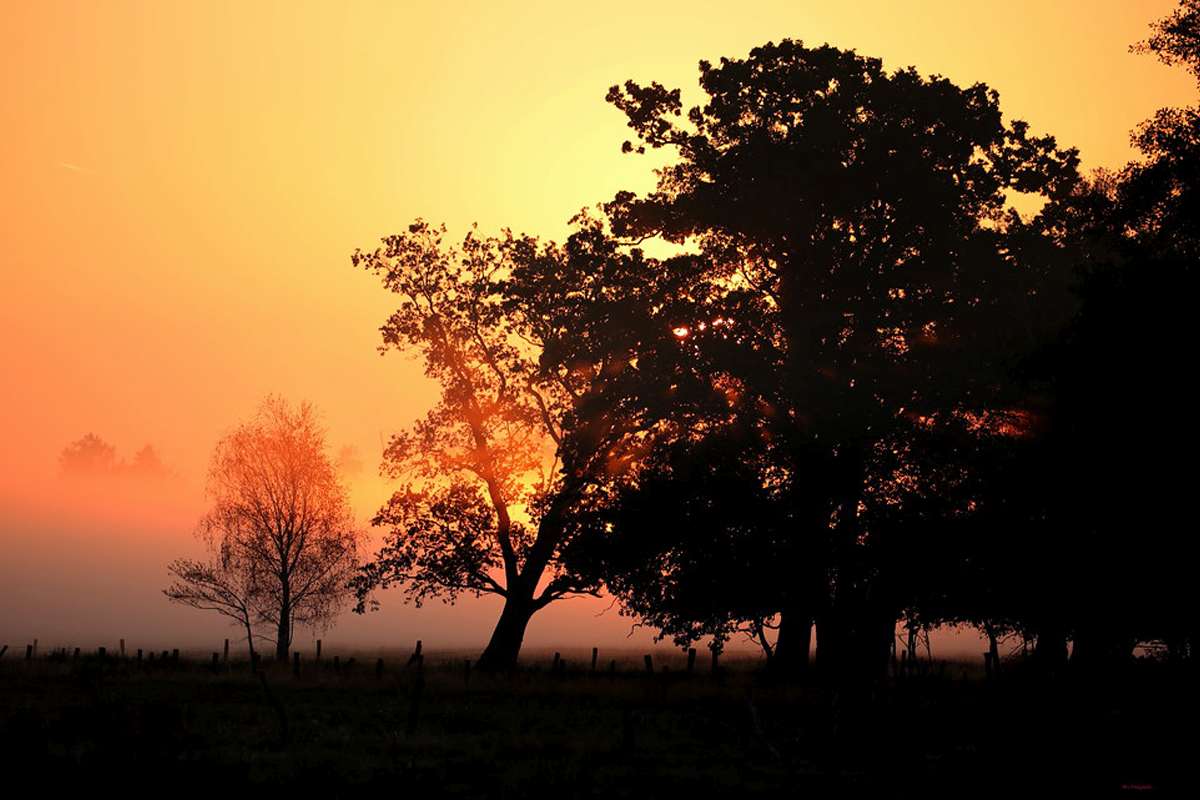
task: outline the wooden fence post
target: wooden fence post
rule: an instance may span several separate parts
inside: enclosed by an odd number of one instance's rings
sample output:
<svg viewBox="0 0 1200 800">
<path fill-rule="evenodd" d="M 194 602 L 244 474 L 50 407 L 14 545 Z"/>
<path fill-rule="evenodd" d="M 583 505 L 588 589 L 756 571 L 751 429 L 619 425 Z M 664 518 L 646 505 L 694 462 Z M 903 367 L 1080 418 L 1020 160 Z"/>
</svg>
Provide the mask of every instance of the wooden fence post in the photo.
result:
<svg viewBox="0 0 1200 800">
<path fill-rule="evenodd" d="M 228 638 L 224 639 L 223 652 L 222 662 L 228 665 L 229 657 L 229 649 L 230 643 Z"/>
<path fill-rule="evenodd" d="M 8 645 L 6 644 L 2 646 L 0 646 L 0 658 L 3 658 L 4 654 L 6 653 L 8 649 Z"/>
<path fill-rule="evenodd" d="M 687 673 L 692 674 L 694 670 L 697 652 L 694 647 L 689 647 L 687 653 Z"/>
<path fill-rule="evenodd" d="M 125 639 L 121 638 L 120 640 L 120 656 L 122 660 L 125 658 L 126 654 Z"/>
<path fill-rule="evenodd" d="M 554 654 L 551 672 L 556 675 L 559 671 L 559 668 L 561 657 L 560 653 L 556 651 Z"/>
<path fill-rule="evenodd" d="M 654 670 L 653 666 L 652 657 L 649 653 L 644 656 L 644 661 L 645 669 L 648 674 L 653 674 Z"/>
<path fill-rule="evenodd" d="M 593 674 L 596 670 L 598 658 L 598 648 L 593 646 L 591 657 L 591 671 Z"/>
<path fill-rule="evenodd" d="M 315 659 L 318 663 L 321 661 L 322 649 L 322 640 L 317 638 L 316 643 L 316 652 Z"/>
<path fill-rule="evenodd" d="M 32 644 L 28 644 L 26 650 L 26 655 L 25 660 L 30 662 L 33 658 L 34 649 Z"/>
<path fill-rule="evenodd" d="M 408 666 L 412 666 L 421 662 L 423 658 L 422 651 L 423 644 L 421 640 L 417 640 L 414 652 L 412 654 L 408 662 Z"/>
</svg>

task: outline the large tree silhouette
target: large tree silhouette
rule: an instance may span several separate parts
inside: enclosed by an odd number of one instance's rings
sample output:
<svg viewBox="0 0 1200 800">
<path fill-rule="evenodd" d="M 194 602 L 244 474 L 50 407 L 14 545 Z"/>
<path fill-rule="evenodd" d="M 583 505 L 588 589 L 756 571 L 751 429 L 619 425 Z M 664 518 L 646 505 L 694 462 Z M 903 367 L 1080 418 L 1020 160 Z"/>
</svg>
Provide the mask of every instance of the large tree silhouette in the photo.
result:
<svg viewBox="0 0 1200 800">
<path fill-rule="evenodd" d="M 1075 295 L 1062 327 L 1051 340 L 1029 350 L 1009 379 L 1011 392 L 1025 395 L 1026 418 L 1018 436 L 977 437 L 961 460 L 969 476 L 951 491 L 970 504 L 971 512 L 939 526 L 953 532 L 943 550 L 948 568 L 928 575 L 915 601 L 934 619 L 970 621 L 987 630 L 1018 630 L 1035 639 L 1035 661 L 1049 670 L 1066 666 L 1069 640 L 1073 665 L 1096 670 L 1130 658 L 1137 642 L 1164 641 L 1173 654 L 1186 653 L 1197 632 L 1189 607 L 1186 542 L 1178 533 L 1186 527 L 1190 474 L 1180 460 L 1196 449 L 1186 379 L 1177 366 L 1187 361 L 1198 246 L 1196 205 L 1200 147 L 1195 108 L 1163 109 L 1135 130 L 1133 139 L 1144 157 L 1118 172 L 1100 172 L 1046 209 L 1041 219 L 1058 246 L 1057 260 L 1070 265 Z M 1176 12 L 1153 26 L 1153 36 L 1133 48 L 1199 71 L 1200 5 L 1184 1 Z"/>
<path fill-rule="evenodd" d="M 566 558 L 589 513 L 604 503 L 619 476 L 635 466 L 655 428 L 687 421 L 674 400 L 686 381 L 673 323 L 697 265 L 693 258 L 662 263 L 620 246 L 597 219 L 581 214 L 565 244 L 541 243 L 530 237 L 466 235 L 459 248 L 442 244 L 444 230 L 418 221 L 373 252 L 356 252 L 353 263 L 376 273 L 401 302 L 382 329 L 385 347 L 421 353 L 428 374 L 442 388 L 438 404 L 408 432 L 393 437 L 384 454 L 385 471 L 408 482 L 377 515 L 374 523 L 389 528 L 388 541 L 356 581 L 362 611 L 376 588 L 402 583 L 409 599 L 419 603 L 434 596 L 453 601 L 460 592 L 496 594 L 504 599 L 504 608 L 479 663 L 483 669 L 506 669 L 516 662 L 527 625 L 536 612 L 560 598 L 597 590 L 595 578 L 577 571 Z"/>
<path fill-rule="evenodd" d="M 621 192 L 606 207 L 616 235 L 638 240 L 651 237 L 692 244 L 701 252 L 710 286 L 725 288 L 732 303 L 752 296 L 778 358 L 779 370 L 746 372 L 735 359 L 725 368 L 794 423 L 794 437 L 815 444 L 825 452 L 828 516 L 799 523 L 795 534 L 816 541 L 804 551 L 819 562 L 795 574 L 817 575 L 821 586 L 796 585 L 782 623 L 806 628 L 816 619 L 822 651 L 832 665 L 867 659 L 878 665 L 892 636 L 893 612 L 872 590 L 871 539 L 860 518 L 874 447 L 914 415 L 936 416 L 996 407 L 1006 354 L 1037 336 L 1036 297 L 1042 258 L 1040 223 L 1021 218 L 1007 203 L 1013 192 L 1053 201 L 1068 194 L 1076 183 L 1075 151 L 1059 149 L 1051 137 L 1033 137 L 1025 123 L 1003 121 L 996 93 L 980 83 L 963 89 L 940 77 L 924 78 L 913 69 L 885 72 L 879 61 L 827 46 L 811 49 L 786 40 L 752 50 L 748 58 L 700 64 L 700 84 L 707 102 L 684 113 L 679 90 L 630 82 L 610 90 L 608 99 L 624 113 L 639 140 L 624 149 L 673 148 L 679 159 L 661 171 L 657 190 L 644 198 Z M 811 474 L 811 460 L 794 465 L 796 474 Z M 733 322 L 752 322 L 731 310 Z"/>
<path fill-rule="evenodd" d="M 1135 130 L 1132 139 L 1143 155 L 1119 173 L 1096 180 L 1086 225 L 1076 225 L 1076 236 L 1085 242 L 1080 262 L 1079 311 L 1054 347 L 1042 353 L 1029 370 L 1049 396 L 1035 458 L 1053 479 L 1044 484 L 1029 483 L 1027 494 L 1052 516 L 1058 546 L 1050 550 L 1061 594 L 1051 606 L 1061 618 L 1061 634 L 1074 640 L 1072 660 L 1095 667 L 1129 655 L 1133 642 L 1149 640 L 1167 641 L 1173 653 L 1186 652 L 1197 633 L 1188 587 L 1186 543 L 1179 533 L 1191 523 L 1181 498 L 1190 495 L 1191 472 L 1185 465 L 1197 446 L 1188 379 L 1180 365 L 1189 362 L 1197 266 L 1200 250 L 1200 111 L 1193 107 L 1162 109 Z M 1175 12 L 1152 26 L 1152 36 L 1134 48 L 1187 68 L 1200 81 L 1200 3 L 1184 0 Z M 1054 642 L 1057 661 L 1066 648 Z"/>
<path fill-rule="evenodd" d="M 458 248 L 442 245 L 443 230 L 418 220 L 404 233 L 385 238 L 383 248 L 354 254 L 354 264 L 377 273 L 401 302 L 382 329 L 385 347 L 420 352 L 427 372 L 441 387 L 440 401 L 410 431 L 393 437 L 384 454 L 385 471 L 408 482 L 377 515 L 375 524 L 389 528 L 388 542 L 357 580 L 361 611 L 374 590 L 399 582 L 417 604 L 435 595 L 452 602 L 460 592 L 503 596 L 504 608 L 478 664 L 485 669 L 505 669 L 515 664 L 527 626 L 534 613 L 560 598 L 595 591 L 595 584 L 564 568 L 561 556 L 577 528 L 572 515 L 592 498 L 598 479 L 621 467 L 620 443 L 639 427 L 639 421 L 605 405 L 613 394 L 601 388 L 622 381 L 630 356 L 619 348 L 588 358 L 565 358 L 559 347 L 565 339 L 587 340 L 585 320 L 562 320 L 546 301 L 546 292 L 557 292 L 548 279 L 580 261 L 618 265 L 629 274 L 654 274 L 640 264 L 640 255 L 617 254 L 601 230 L 587 224 L 563 247 L 511 235 L 485 238 L 469 232 Z M 567 281 L 563 292 L 587 291 Z"/>
</svg>

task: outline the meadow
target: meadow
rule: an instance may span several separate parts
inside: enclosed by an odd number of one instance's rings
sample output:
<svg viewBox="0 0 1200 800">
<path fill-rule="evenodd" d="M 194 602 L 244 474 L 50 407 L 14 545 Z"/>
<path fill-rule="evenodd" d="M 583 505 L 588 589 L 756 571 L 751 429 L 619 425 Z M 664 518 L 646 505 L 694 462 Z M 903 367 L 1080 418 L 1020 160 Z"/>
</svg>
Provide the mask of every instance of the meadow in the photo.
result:
<svg viewBox="0 0 1200 800">
<path fill-rule="evenodd" d="M 419 659 L 397 651 L 382 659 L 346 654 L 286 664 L 262 663 L 257 674 L 245 660 L 217 661 L 186 656 L 150 660 L 64 653 L 0 659 L 0 745 L 6 782 L 31 780 L 57 796 L 68 790 L 96 791 L 101 787 L 171 798 L 250 794 L 267 785 L 327 798 L 361 796 L 364 791 L 460 797 L 772 797 L 835 793 L 995 795 L 1054 789 L 1092 794 L 1178 789 L 1191 785 L 1195 683 L 1178 666 L 1141 658 L 1118 675 L 1039 677 L 1018 661 L 990 680 L 976 664 L 936 661 L 868 689 L 829 688 L 776 681 L 751 658 L 726 658 L 716 675 L 702 658 L 691 674 L 679 653 L 655 653 L 652 674 L 637 653 L 604 654 L 593 673 L 588 653 L 571 653 L 555 668 L 552 653 L 527 653 L 519 670 L 500 676 L 468 670 L 462 654 L 429 652 Z"/>
</svg>

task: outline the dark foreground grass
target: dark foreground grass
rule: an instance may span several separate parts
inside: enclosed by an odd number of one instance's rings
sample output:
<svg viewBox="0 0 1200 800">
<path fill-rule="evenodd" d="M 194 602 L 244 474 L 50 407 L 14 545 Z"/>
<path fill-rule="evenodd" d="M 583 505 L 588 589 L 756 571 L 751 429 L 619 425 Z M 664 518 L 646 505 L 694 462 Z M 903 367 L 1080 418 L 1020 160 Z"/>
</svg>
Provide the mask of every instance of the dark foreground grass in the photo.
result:
<svg viewBox="0 0 1200 800">
<path fill-rule="evenodd" d="M 605 798 L 809 796 L 1008 796 L 1138 794 L 1195 788 L 1195 685 L 1185 671 L 1145 661 L 1105 680 L 1034 680 L 1015 667 L 990 684 L 954 665 L 870 690 L 846 691 L 778 684 L 745 666 L 720 675 L 660 673 L 526 670 L 507 676 L 465 675 L 461 661 L 428 661 L 423 670 L 390 668 L 378 678 L 370 661 L 334 672 L 332 663 L 305 664 L 298 679 L 286 667 L 266 667 L 266 687 L 243 663 L 215 673 L 207 663 L 184 662 L 153 667 L 109 658 L 10 660 L 0 663 L 0 756 L 5 784 L 44 786 L 21 796 L 58 796 L 74 790 L 167 798 L 240 796 L 286 789 L 299 797 L 407 796 Z"/>
</svg>

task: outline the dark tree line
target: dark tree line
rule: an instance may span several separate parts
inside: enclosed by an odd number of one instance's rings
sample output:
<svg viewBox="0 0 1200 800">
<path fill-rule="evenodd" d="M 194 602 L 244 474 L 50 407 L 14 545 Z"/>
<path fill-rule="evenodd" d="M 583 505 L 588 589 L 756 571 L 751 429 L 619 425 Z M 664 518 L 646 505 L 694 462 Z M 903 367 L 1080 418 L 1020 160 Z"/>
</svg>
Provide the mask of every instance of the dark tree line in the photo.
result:
<svg viewBox="0 0 1200 800">
<path fill-rule="evenodd" d="M 389 542 L 355 583 L 363 607 L 377 587 L 402 582 L 413 599 L 492 591 L 506 600 L 483 665 L 511 666 L 533 613 L 562 596 L 607 588 L 630 614 L 681 644 L 748 633 L 785 675 L 806 673 L 815 633 L 818 671 L 828 676 L 872 678 L 885 670 L 898 621 L 912 632 L 941 623 L 974 624 L 992 640 L 1016 632 L 1032 643 L 1038 662 L 1095 664 L 1129 657 L 1136 644 L 1157 640 L 1186 655 L 1197 634 L 1188 599 L 1186 512 L 1194 443 L 1187 367 L 1197 246 L 1200 110 L 1164 109 L 1133 133 L 1143 158 L 1118 172 L 1080 176 L 1077 152 L 1002 116 L 997 93 L 984 85 L 960 86 L 843 50 L 786 40 L 699 68 L 704 103 L 685 110 L 679 89 L 628 82 L 607 94 L 635 134 L 625 152 L 666 149 L 675 155 L 647 197 L 621 191 L 597 213 L 582 213 L 563 245 L 510 234 L 443 247 L 440 232 L 421 222 L 354 259 L 400 296 L 400 307 L 382 328 L 385 345 L 417 350 L 444 391 L 439 405 L 386 449 L 385 466 L 410 482 L 378 515 Z M 1137 48 L 1200 74 L 1200 2 L 1186 0 Z M 652 258 L 641 246 L 651 239 L 681 245 L 676 256 Z"/>
</svg>

